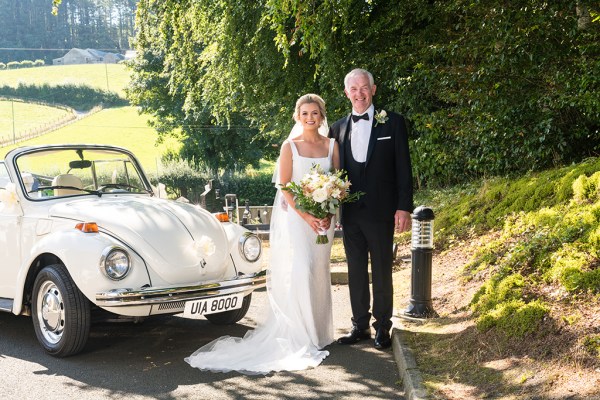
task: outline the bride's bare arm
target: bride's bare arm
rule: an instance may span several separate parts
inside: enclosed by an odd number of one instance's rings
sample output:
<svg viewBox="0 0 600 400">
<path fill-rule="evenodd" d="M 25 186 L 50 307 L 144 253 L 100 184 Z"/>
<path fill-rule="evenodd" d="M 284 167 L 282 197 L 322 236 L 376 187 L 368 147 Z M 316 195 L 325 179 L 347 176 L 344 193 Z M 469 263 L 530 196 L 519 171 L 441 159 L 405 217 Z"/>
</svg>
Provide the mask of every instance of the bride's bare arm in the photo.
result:
<svg viewBox="0 0 600 400">
<path fill-rule="evenodd" d="M 339 146 L 337 140 L 334 144 L 333 154 L 332 157 L 332 162 L 334 170 L 336 170 L 336 171 L 340 169 L 340 163 Z"/>
</svg>

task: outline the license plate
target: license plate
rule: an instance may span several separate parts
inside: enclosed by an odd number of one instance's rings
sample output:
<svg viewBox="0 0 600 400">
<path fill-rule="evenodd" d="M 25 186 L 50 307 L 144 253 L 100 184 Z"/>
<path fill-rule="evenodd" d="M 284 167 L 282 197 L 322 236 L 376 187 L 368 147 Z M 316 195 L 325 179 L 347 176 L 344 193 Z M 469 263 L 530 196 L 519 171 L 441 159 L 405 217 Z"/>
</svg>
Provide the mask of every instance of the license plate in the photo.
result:
<svg viewBox="0 0 600 400">
<path fill-rule="evenodd" d="M 194 319 L 202 317 L 204 315 L 232 310 L 241 308 L 243 301 L 243 293 L 235 294 L 186 302 L 184 310 L 184 317 Z"/>
</svg>

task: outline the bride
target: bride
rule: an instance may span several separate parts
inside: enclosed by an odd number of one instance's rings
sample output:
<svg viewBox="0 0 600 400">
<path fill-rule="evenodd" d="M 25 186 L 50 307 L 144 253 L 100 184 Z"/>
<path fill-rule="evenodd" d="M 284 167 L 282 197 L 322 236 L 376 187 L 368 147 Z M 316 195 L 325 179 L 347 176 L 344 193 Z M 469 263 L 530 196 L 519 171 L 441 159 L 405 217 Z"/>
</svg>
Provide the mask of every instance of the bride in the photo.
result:
<svg viewBox="0 0 600 400">
<path fill-rule="evenodd" d="M 339 169 L 339 149 L 334 139 L 327 139 L 325 104 L 322 98 L 314 94 L 305 94 L 297 100 L 294 115 L 296 125 L 287 140 L 283 143 L 275 175 L 278 189 L 274 203 L 270 229 L 270 266 L 267 278 L 267 290 L 269 301 L 269 308 L 266 320 L 240 338 L 225 336 L 210 342 L 185 359 L 192 367 L 217 372 L 237 371 L 248 375 L 267 374 L 273 371 L 292 371 L 316 367 L 330 353 L 323 349 L 333 342 L 333 329 L 331 283 L 329 264 L 334 225 L 330 218 L 320 219 L 296 209 L 292 193 L 280 190 L 281 186 L 291 181 L 298 182 L 314 164 L 319 164 L 324 171 Z M 316 237 L 320 229 L 327 229 L 329 244 L 316 244 Z"/>
</svg>

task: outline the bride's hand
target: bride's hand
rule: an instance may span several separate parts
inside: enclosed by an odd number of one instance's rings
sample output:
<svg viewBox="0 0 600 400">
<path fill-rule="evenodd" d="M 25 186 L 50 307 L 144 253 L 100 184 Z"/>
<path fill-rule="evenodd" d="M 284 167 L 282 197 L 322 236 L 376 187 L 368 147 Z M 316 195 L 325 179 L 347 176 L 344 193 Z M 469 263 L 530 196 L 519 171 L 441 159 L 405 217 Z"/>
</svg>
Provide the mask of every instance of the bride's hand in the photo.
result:
<svg viewBox="0 0 600 400">
<path fill-rule="evenodd" d="M 329 229 L 331 225 L 332 215 L 328 215 L 328 216 L 320 220 L 320 225 L 321 229 L 329 230 L 327 229 Z"/>
<path fill-rule="evenodd" d="M 318 234 L 321 227 L 321 222 L 322 220 L 315 217 L 310 214 L 306 213 L 303 216 L 304 219 L 314 232 Z"/>
</svg>

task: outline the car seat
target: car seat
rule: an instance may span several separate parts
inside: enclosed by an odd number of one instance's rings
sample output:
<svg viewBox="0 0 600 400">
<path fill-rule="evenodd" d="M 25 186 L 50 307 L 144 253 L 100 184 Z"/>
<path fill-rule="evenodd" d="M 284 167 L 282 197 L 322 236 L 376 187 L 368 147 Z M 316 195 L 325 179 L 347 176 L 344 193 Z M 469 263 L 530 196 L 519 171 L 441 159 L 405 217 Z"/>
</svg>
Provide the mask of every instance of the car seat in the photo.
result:
<svg viewBox="0 0 600 400">
<path fill-rule="evenodd" d="M 74 175 L 70 174 L 62 174 L 55 177 L 52 182 L 52 186 L 69 186 L 74 188 L 59 188 L 54 189 L 54 196 L 63 196 L 77 194 L 81 194 L 83 190 L 77 190 L 77 189 L 82 189 L 83 185 L 81 179 Z"/>
</svg>

